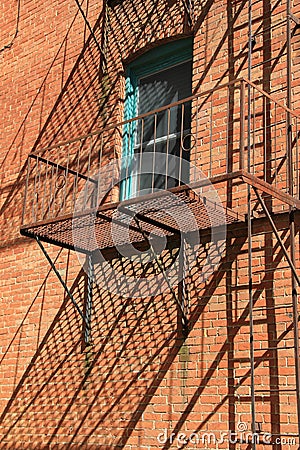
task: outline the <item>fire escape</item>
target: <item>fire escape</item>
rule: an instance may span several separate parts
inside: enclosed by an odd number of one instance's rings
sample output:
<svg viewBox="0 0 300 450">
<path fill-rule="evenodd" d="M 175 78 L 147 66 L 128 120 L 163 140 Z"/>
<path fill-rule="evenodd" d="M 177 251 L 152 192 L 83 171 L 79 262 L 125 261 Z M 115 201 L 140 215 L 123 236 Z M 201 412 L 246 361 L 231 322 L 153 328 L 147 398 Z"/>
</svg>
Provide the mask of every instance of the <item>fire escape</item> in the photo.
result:
<svg viewBox="0 0 300 450">
<path fill-rule="evenodd" d="M 184 286 L 176 291 L 170 282 L 162 262 L 152 243 L 152 239 L 164 237 L 168 245 L 192 245 L 198 239 L 200 243 L 210 241 L 214 230 L 227 228 L 227 233 L 233 233 L 243 224 L 247 227 L 248 243 L 252 424 L 252 430 L 256 432 L 254 375 L 255 365 L 253 326 L 252 257 L 252 242 L 253 224 L 257 217 L 267 220 L 285 257 L 292 274 L 294 343 L 298 415 L 300 417 L 300 381 L 298 314 L 296 289 L 300 284 L 300 279 L 295 266 L 295 219 L 300 209 L 299 151 L 298 144 L 300 117 L 288 107 L 276 100 L 249 79 L 241 78 L 137 117 L 49 147 L 28 157 L 26 189 L 21 234 L 36 240 L 84 322 L 84 340 L 87 345 L 90 339 L 94 264 L 122 254 L 129 244 L 143 251 L 147 248 L 161 273 L 178 308 L 184 333 L 189 333 L 189 306 Z M 145 155 L 143 148 L 143 131 L 151 122 L 154 131 L 153 158 L 160 153 L 156 149 L 156 134 L 159 118 L 164 115 L 169 130 L 173 111 L 181 117 L 175 134 L 180 143 L 179 159 L 184 162 L 177 175 L 180 182 L 175 186 L 157 191 L 152 183 L 147 193 L 120 200 L 123 186 L 132 176 L 133 161 L 141 169 L 135 183 L 140 184 Z M 78 305 L 47 252 L 44 243 L 48 243 L 79 252 L 86 258 L 86 269 L 88 274 L 87 303 L 83 312 Z M 285 214 L 289 217 L 290 241 L 290 253 L 286 248 L 276 224 L 278 217 Z M 119 157 L 138 134 L 138 142 L 133 159 Z M 191 115 L 191 128 L 187 134 L 183 122 L 187 110 Z M 185 256 L 182 250 L 181 279 L 185 279 Z M 190 164 L 189 178 L 185 180 L 183 174 L 185 164 Z M 169 175 L 167 161 L 163 168 L 165 181 Z M 218 199 L 212 199 L 209 191 L 218 192 Z M 172 137 L 170 132 L 166 141 L 166 153 Z M 153 168 L 151 177 L 155 178 L 155 162 L 152 158 Z"/>
</svg>

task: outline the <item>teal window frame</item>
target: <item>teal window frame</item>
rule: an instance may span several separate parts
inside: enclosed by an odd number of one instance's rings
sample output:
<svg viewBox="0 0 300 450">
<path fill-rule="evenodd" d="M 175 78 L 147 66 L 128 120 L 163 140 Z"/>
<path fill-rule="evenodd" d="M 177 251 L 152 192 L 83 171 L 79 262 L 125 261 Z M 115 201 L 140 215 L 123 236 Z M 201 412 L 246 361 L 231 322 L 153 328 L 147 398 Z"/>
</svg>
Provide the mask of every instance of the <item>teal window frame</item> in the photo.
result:
<svg viewBox="0 0 300 450">
<path fill-rule="evenodd" d="M 124 122 L 137 116 L 138 108 L 138 97 L 139 79 L 192 59 L 193 55 L 193 37 L 183 39 L 176 40 L 152 49 L 140 56 L 127 66 L 126 74 L 125 87 Z M 132 184 L 131 179 L 128 175 L 134 156 L 134 142 L 135 134 L 134 123 L 129 123 L 124 126 L 123 135 L 122 161 L 123 165 L 121 169 L 123 174 L 126 172 L 126 177 L 122 181 L 120 187 L 120 200 L 131 198 L 132 194 Z"/>
</svg>

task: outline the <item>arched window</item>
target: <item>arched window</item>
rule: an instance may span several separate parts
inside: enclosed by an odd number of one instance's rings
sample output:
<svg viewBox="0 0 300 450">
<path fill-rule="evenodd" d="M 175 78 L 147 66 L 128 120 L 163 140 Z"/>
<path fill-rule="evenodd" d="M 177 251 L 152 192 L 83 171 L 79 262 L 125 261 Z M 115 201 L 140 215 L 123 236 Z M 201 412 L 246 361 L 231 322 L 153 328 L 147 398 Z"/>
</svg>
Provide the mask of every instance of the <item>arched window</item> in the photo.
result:
<svg viewBox="0 0 300 450">
<path fill-rule="evenodd" d="M 175 41 L 151 50 L 139 57 L 127 67 L 125 107 L 124 117 L 126 121 L 142 115 L 140 119 L 134 120 L 125 125 L 123 140 L 123 176 L 124 180 L 121 186 L 121 200 L 162 189 L 168 189 L 184 182 L 188 182 L 188 175 L 187 164 L 180 164 L 180 159 L 189 160 L 189 152 L 185 150 L 188 142 L 182 145 L 184 137 L 189 135 L 191 124 L 191 101 L 167 107 L 192 95 L 192 38 Z M 147 115 L 148 111 L 159 110 L 152 114 Z M 178 158 L 168 157 L 175 154 Z"/>
</svg>

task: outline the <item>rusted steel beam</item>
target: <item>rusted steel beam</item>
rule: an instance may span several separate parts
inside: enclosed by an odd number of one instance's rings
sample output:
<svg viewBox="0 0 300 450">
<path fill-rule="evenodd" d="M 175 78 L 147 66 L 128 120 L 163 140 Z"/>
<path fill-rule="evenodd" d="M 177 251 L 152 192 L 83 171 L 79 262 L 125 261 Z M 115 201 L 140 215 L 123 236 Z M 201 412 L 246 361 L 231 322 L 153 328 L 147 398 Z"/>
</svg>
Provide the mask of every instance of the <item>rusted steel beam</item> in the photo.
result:
<svg viewBox="0 0 300 450">
<path fill-rule="evenodd" d="M 274 186 L 255 176 L 246 171 L 243 170 L 241 176 L 242 180 L 248 184 L 268 194 L 289 205 L 294 208 L 300 209 L 300 201 L 288 194 L 287 194 Z"/>
</svg>

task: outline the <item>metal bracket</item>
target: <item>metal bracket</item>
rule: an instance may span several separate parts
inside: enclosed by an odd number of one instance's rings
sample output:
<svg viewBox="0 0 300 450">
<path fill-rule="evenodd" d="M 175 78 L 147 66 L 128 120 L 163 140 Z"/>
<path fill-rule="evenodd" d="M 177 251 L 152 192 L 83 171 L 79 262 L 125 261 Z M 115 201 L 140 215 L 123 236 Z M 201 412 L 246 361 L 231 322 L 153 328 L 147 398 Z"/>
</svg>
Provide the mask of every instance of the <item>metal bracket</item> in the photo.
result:
<svg viewBox="0 0 300 450">
<path fill-rule="evenodd" d="M 124 207 L 119 207 L 123 213 L 128 215 L 133 218 L 136 224 L 139 231 L 147 243 L 148 241 L 150 251 L 153 258 L 156 262 L 158 267 L 164 278 L 168 286 L 174 300 L 178 307 L 180 313 L 183 330 L 186 335 L 188 331 L 188 319 L 185 312 L 185 296 L 181 290 L 185 288 L 183 283 L 180 292 L 180 298 L 178 298 L 174 289 L 171 285 L 165 270 L 162 263 L 160 259 L 156 254 L 150 241 L 147 233 L 143 229 L 140 222 L 144 220 L 142 214 L 136 214 Z M 147 220 L 144 221 L 148 222 Z"/>
<path fill-rule="evenodd" d="M 88 278 L 87 301 L 84 314 L 77 303 L 73 295 L 62 278 L 54 263 L 47 252 L 45 248 L 38 237 L 35 235 L 35 239 L 41 249 L 43 253 L 57 277 L 64 289 L 72 303 L 82 319 L 84 324 L 84 341 L 87 346 L 90 342 L 91 320 L 92 292 L 92 288 L 93 278 L 89 278 L 92 274 L 93 268 L 90 254 L 88 257 Z"/>
</svg>

